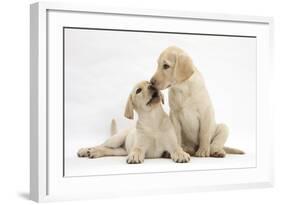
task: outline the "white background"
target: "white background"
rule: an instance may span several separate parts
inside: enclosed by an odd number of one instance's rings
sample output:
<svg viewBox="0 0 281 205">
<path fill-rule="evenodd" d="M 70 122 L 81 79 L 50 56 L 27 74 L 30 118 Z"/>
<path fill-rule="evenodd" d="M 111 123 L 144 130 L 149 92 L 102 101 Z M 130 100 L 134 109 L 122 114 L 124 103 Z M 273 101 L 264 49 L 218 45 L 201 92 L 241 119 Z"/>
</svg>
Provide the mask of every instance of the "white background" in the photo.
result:
<svg viewBox="0 0 281 205">
<path fill-rule="evenodd" d="M 32 203 L 27 200 L 29 185 L 29 83 L 29 19 L 29 4 L 34 1 L 17 0 L 17 1 L 2 2 L 0 16 L 1 25 L 0 40 L 1 64 L 0 68 L 1 72 L 0 77 L 1 100 L 0 105 L 1 131 L 0 135 L 2 140 L 1 147 L 0 196 L 1 204 L 27 204 Z M 278 59 L 280 51 L 281 21 L 280 6 L 276 3 L 279 1 L 262 0 L 257 3 L 257 1 L 230 0 L 230 1 L 215 0 L 211 1 L 204 1 L 198 0 L 193 2 L 181 1 L 177 0 L 171 1 L 151 1 L 147 0 L 139 1 L 109 1 L 105 0 L 102 3 L 97 1 L 97 5 L 105 5 L 113 7 L 121 7 L 144 8 L 182 10 L 217 12 L 237 14 L 262 15 L 275 16 L 275 54 L 276 52 L 275 68 L 281 68 L 280 59 Z M 225 192 L 194 193 L 166 196 L 154 196 L 138 198 L 103 200 L 87 202 L 83 202 L 83 204 L 93 204 L 91 203 L 106 204 L 119 203 L 128 204 L 160 203 L 169 204 L 177 202 L 181 203 L 212 204 L 229 203 L 227 204 L 248 203 L 274 204 L 280 203 L 280 176 L 276 174 L 276 184 L 275 188 L 256 190 L 241 190 Z M 276 173 L 280 173 L 280 137 L 280 128 L 279 128 L 281 112 L 279 105 L 281 104 L 280 92 L 277 88 L 281 86 L 280 75 L 280 70 L 276 70 L 272 80 L 274 80 L 274 87 L 272 92 L 275 96 L 273 102 L 274 108 L 276 151 L 275 157 L 276 165 Z M 81 202 L 69 202 L 72 204 L 81 204 Z"/>
<path fill-rule="evenodd" d="M 112 162 L 105 158 L 91 160 L 78 158 L 76 153 L 79 148 L 99 145 L 109 137 L 109 125 L 112 118 L 116 118 L 119 129 L 130 127 L 130 120 L 125 119 L 123 115 L 128 95 L 135 84 L 142 80 L 149 80 L 155 72 L 157 65 L 157 59 L 163 49 L 172 45 L 179 46 L 190 54 L 195 64 L 203 75 L 215 109 L 217 122 L 224 122 L 230 127 L 230 135 L 226 145 L 237 147 L 248 153 L 243 156 L 229 156 L 224 159 L 209 159 L 209 161 L 196 159 L 199 164 L 191 163 L 187 166 L 181 166 L 176 169 L 201 170 L 199 169 L 219 168 L 255 167 L 256 127 L 256 38 L 240 37 L 154 33 L 71 29 L 67 28 L 65 32 L 65 136 L 66 176 L 88 175 L 113 173 L 116 168 L 120 174 L 122 166 L 126 174 L 131 171 L 126 169 L 125 158 L 123 163 L 116 162 L 116 156 Z M 144 163 L 142 167 L 146 166 L 151 173 L 155 168 L 159 171 L 166 171 L 158 165 L 154 168 L 150 164 Z M 167 169 L 175 169 L 176 165 L 172 164 Z M 168 102 L 164 105 L 168 114 Z M 167 90 L 164 97 L 168 101 Z M 136 172 L 145 171 L 141 169 Z"/>
</svg>

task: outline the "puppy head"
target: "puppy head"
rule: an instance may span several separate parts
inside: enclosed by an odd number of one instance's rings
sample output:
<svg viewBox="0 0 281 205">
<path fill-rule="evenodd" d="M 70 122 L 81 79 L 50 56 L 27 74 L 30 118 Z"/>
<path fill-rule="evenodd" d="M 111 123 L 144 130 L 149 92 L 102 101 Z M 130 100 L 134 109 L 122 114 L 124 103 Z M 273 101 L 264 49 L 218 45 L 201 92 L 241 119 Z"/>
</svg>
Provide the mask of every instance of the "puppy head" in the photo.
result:
<svg viewBox="0 0 281 205">
<path fill-rule="evenodd" d="M 194 71 L 194 66 L 190 57 L 181 49 L 174 46 L 170 47 L 169 47 L 163 51 L 160 55 L 158 59 L 158 66 L 156 72 L 151 79 L 151 82 L 157 89 L 162 90 L 167 88 L 171 86 L 186 80 L 190 78 Z"/>
<path fill-rule="evenodd" d="M 144 112 L 149 112 L 156 107 L 161 105 L 161 101 L 164 105 L 164 98 L 162 93 L 154 87 L 152 86 L 150 82 L 146 81 L 142 81 L 135 86 L 129 96 L 127 102 L 124 115 L 129 119 L 133 119 L 134 117 L 134 109 L 137 113 Z"/>
</svg>

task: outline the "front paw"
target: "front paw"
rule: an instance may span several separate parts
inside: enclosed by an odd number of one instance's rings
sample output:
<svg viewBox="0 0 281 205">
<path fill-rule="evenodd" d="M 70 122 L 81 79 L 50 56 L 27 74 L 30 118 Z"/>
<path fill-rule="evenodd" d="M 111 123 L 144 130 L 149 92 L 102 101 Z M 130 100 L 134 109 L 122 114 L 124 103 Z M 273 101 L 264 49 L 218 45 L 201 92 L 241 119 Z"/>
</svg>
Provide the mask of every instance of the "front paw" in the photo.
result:
<svg viewBox="0 0 281 205">
<path fill-rule="evenodd" d="M 171 155 L 172 160 L 177 163 L 186 163 L 190 161 L 190 155 L 182 150 L 183 149 L 181 149 L 177 151 L 172 154 Z"/>
<path fill-rule="evenodd" d="M 132 151 L 128 156 L 127 161 L 128 164 L 136 164 L 143 163 L 144 161 L 144 154 L 141 154 L 143 153 L 139 150 L 134 150 L 136 151 Z"/>
<path fill-rule="evenodd" d="M 202 148 L 204 147 L 199 147 L 199 148 L 195 154 L 196 157 L 209 157 L 210 155 L 210 149 L 211 148 L 207 147 Z"/>
</svg>

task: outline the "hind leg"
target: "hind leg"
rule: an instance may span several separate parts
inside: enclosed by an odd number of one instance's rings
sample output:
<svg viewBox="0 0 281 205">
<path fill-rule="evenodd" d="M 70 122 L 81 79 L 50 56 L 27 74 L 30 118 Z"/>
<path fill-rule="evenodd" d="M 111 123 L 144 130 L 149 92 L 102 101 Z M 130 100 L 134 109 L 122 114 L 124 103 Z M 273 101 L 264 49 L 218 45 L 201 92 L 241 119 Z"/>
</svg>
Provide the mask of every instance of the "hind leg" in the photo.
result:
<svg viewBox="0 0 281 205">
<path fill-rule="evenodd" d="M 215 134 L 211 142 L 210 152 L 210 156 L 213 157 L 225 157 L 226 153 L 223 148 L 225 143 L 227 139 L 229 134 L 228 131 L 228 127 L 224 124 L 218 124 L 216 129 Z"/>
<path fill-rule="evenodd" d="M 128 135 L 129 131 L 130 130 L 125 130 L 121 132 L 114 135 L 109 138 L 101 145 L 93 147 L 85 148 L 80 149 L 78 152 L 78 157 L 89 157 L 90 155 L 99 157 L 104 156 L 119 156 L 127 155 L 127 153 L 125 149 L 121 146 L 125 144 L 126 136 Z"/>
<path fill-rule="evenodd" d="M 96 146 L 98 147 L 91 148 L 88 152 L 88 157 L 91 158 L 98 158 L 106 156 L 125 156 L 127 155 L 127 151 L 123 148 L 122 147 L 116 148 L 111 148 L 100 146 Z"/>
<path fill-rule="evenodd" d="M 101 146 L 104 146 L 110 148 L 118 148 L 125 144 L 126 137 L 128 134 L 130 130 L 128 129 L 126 130 L 124 130 L 112 136 L 105 141 Z"/>
</svg>

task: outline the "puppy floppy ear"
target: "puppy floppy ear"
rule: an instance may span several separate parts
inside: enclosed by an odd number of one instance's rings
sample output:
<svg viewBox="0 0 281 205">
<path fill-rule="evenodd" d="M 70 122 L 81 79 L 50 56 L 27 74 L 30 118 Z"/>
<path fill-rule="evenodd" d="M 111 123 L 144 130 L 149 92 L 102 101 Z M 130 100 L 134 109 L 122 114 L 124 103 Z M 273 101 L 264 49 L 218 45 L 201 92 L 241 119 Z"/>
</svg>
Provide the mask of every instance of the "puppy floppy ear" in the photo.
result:
<svg viewBox="0 0 281 205">
<path fill-rule="evenodd" d="M 194 72 L 194 67 L 193 63 L 191 59 L 187 54 L 181 53 L 177 55 L 175 69 L 175 78 L 177 82 L 181 82 L 190 78 Z"/>
<path fill-rule="evenodd" d="M 160 92 L 160 98 L 163 105 L 164 103 L 164 97 L 163 93 Z"/>
<path fill-rule="evenodd" d="M 129 119 L 134 119 L 134 111 L 132 99 L 132 95 L 129 95 L 126 106 L 124 116 Z"/>
</svg>

